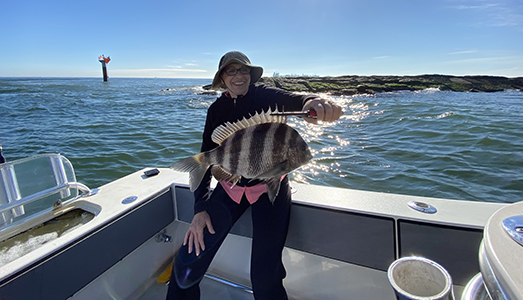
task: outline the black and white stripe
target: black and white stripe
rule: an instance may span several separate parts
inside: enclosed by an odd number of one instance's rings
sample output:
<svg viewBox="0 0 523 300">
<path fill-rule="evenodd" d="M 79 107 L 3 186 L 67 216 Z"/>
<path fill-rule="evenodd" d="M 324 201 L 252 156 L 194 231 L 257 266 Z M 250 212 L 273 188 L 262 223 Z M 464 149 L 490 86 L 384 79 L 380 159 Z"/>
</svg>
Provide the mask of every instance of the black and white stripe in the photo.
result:
<svg viewBox="0 0 523 300">
<path fill-rule="evenodd" d="M 267 139 L 270 138 L 269 131 L 273 123 L 265 123 L 267 124 L 262 124 L 252 127 L 252 132 L 250 136 L 250 140 L 248 154 L 247 168 L 246 173 L 251 176 L 256 175 L 263 171 L 262 168 L 264 164 L 263 160 L 263 156 L 266 152 L 264 151 L 272 151 L 272 148 L 266 150 L 265 146 L 267 143 Z"/>
<path fill-rule="evenodd" d="M 228 139 L 226 140 L 225 149 L 226 154 L 223 159 L 224 164 L 223 164 L 226 168 L 231 174 L 238 174 L 238 167 L 242 158 L 240 156 L 243 151 L 244 147 L 243 143 L 246 135 L 246 129 L 238 131 L 234 134 Z"/>
</svg>

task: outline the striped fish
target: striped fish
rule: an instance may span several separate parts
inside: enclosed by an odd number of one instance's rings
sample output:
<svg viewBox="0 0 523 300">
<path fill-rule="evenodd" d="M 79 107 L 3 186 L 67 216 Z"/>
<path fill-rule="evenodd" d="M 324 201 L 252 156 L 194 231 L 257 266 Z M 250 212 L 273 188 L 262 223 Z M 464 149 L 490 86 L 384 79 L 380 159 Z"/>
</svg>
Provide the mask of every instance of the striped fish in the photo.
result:
<svg viewBox="0 0 523 300">
<path fill-rule="evenodd" d="M 211 139 L 220 146 L 213 149 L 176 162 L 170 167 L 176 170 L 184 172 L 190 172 L 190 188 L 193 192 L 200 184 L 209 166 L 214 177 L 219 181 L 228 181 L 234 185 L 242 178 L 262 180 L 267 186 L 269 199 L 272 203 L 277 196 L 280 187 L 281 177 L 307 163 L 312 157 L 308 146 L 296 130 L 286 124 L 286 116 L 270 115 L 273 113 L 270 108 L 267 112 L 257 113 L 249 118 L 245 118 L 235 123 L 228 122 L 216 128 L 212 134 Z"/>
</svg>

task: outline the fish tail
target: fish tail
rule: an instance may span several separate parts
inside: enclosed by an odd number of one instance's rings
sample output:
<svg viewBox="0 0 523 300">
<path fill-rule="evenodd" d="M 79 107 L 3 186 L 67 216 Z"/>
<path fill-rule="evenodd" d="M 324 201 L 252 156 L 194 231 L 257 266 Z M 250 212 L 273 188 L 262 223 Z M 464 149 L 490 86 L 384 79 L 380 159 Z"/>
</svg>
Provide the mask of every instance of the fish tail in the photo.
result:
<svg viewBox="0 0 523 300">
<path fill-rule="evenodd" d="M 171 167 L 173 169 L 182 172 L 190 172 L 190 178 L 189 182 L 191 191 L 195 191 L 200 184 L 206 172 L 209 167 L 210 166 L 202 161 L 203 153 L 202 153 L 180 160 L 172 164 Z"/>
</svg>

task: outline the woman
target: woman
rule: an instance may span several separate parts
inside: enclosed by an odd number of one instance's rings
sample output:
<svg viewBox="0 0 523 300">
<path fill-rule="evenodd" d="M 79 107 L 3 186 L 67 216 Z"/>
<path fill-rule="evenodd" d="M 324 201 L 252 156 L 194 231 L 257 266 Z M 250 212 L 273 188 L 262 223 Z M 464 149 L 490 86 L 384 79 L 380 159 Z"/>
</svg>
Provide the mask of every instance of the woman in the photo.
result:
<svg viewBox="0 0 523 300">
<path fill-rule="evenodd" d="M 264 299 L 271 300 L 288 299 L 282 283 L 285 276 L 285 271 L 281 257 L 288 229 L 291 204 L 291 195 L 287 175 L 282 179 L 281 186 L 275 201 L 271 203 L 266 193 L 260 194 L 256 200 L 248 199 L 244 194 L 240 194 L 241 199 L 232 199 L 225 187 L 226 183 L 219 183 L 211 194 L 210 191 L 211 173 L 209 169 L 198 188 L 194 192 L 195 202 L 193 219 L 174 264 L 167 299 L 200 299 L 199 284 L 214 256 L 231 228 L 248 207 L 252 207 L 253 235 L 251 258 L 251 281 L 255 299 L 260 300 Z M 250 60 L 242 52 L 232 51 L 225 54 L 221 59 L 212 84 L 213 89 L 226 88 L 225 92 L 209 107 L 204 130 L 201 151 L 207 151 L 219 146 L 211 140 L 211 135 L 215 128 L 227 122 L 234 122 L 269 109 L 283 108 L 287 111 L 299 111 L 316 110 L 317 118 L 305 118 L 306 122 L 314 123 L 318 121 L 333 122 L 343 114 L 341 107 L 311 95 L 298 95 L 282 90 L 262 85 L 254 85 L 262 76 L 263 68 L 251 65 Z M 258 180 L 243 179 L 236 184 L 237 188 L 252 188 L 263 183 Z"/>
</svg>

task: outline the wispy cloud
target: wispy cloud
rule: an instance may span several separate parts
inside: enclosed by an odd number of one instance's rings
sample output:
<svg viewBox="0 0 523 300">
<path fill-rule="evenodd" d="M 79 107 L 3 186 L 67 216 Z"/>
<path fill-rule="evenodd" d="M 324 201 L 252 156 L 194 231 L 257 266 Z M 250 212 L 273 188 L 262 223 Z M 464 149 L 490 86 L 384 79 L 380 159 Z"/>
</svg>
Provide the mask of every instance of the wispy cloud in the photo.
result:
<svg viewBox="0 0 523 300">
<path fill-rule="evenodd" d="M 474 10 L 483 10 L 495 7 L 500 5 L 497 3 L 481 3 L 483 4 L 473 5 L 464 5 L 464 4 L 452 6 L 452 7 L 456 9 L 467 10 L 471 9 Z"/>
<path fill-rule="evenodd" d="M 498 64 L 507 63 L 512 63 L 519 62 L 523 61 L 523 57 L 511 56 L 501 56 L 499 57 L 482 57 L 465 59 L 448 61 L 445 63 L 452 63 L 450 64 L 459 63 L 474 63 L 478 64 L 483 63 L 500 63 Z"/>
<path fill-rule="evenodd" d="M 478 53 L 478 51 L 476 50 L 466 50 L 462 51 L 459 51 L 447 53 L 450 55 L 458 55 L 469 54 Z"/>
<path fill-rule="evenodd" d="M 499 27 L 517 27 L 523 25 L 523 5 L 512 1 L 474 0 L 464 0 L 455 5 L 451 5 L 449 8 L 466 11 L 470 11 L 476 13 L 481 17 L 482 21 L 470 24 L 469 25 L 480 27 L 484 26 Z"/>
</svg>

